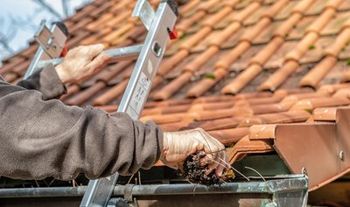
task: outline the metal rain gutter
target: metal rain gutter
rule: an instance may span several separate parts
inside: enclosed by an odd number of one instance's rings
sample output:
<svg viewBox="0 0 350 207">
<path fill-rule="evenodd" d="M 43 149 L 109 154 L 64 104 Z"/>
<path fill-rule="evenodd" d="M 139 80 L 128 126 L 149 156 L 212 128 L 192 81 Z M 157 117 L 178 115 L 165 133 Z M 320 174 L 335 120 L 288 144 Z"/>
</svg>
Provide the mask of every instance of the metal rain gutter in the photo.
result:
<svg viewBox="0 0 350 207">
<path fill-rule="evenodd" d="M 271 195 L 272 198 L 271 203 L 276 207 L 280 206 L 287 207 L 291 205 L 294 206 L 306 206 L 308 194 L 308 178 L 303 175 L 290 175 L 286 176 L 280 176 L 270 180 L 263 181 L 228 183 L 218 186 L 207 186 L 192 184 L 171 184 L 149 185 L 116 185 L 113 192 L 113 197 L 129 198 L 128 201 L 134 201 L 134 198 L 145 196 L 159 196 L 192 195 L 235 194 L 238 196 L 244 194 L 266 194 Z M 64 187 L 50 188 L 6 189 L 0 189 L 0 198 L 42 198 L 73 197 L 82 197 L 86 191 L 86 186 L 80 187 Z"/>
</svg>

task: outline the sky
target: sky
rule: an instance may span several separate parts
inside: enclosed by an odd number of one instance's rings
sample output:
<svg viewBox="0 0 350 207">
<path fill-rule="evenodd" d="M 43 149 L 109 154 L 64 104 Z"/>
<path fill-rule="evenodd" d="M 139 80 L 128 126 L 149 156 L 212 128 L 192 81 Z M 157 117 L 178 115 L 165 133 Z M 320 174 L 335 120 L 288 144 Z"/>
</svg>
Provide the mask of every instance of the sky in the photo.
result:
<svg viewBox="0 0 350 207">
<path fill-rule="evenodd" d="M 41 7 L 33 0 L 1 0 L 0 13 L 0 35 L 3 33 L 8 40 L 8 45 L 12 50 L 17 51 L 27 46 L 28 42 L 33 36 L 36 31 L 42 20 L 53 21 L 59 20 L 59 18 L 49 12 Z M 78 8 L 92 0 L 67 0 L 69 6 L 70 14 L 74 14 L 75 8 Z M 50 5 L 64 18 L 64 13 L 62 7 L 61 0 L 43 0 Z M 5 58 L 11 55 L 10 53 L 0 46 L 0 60 Z"/>
</svg>

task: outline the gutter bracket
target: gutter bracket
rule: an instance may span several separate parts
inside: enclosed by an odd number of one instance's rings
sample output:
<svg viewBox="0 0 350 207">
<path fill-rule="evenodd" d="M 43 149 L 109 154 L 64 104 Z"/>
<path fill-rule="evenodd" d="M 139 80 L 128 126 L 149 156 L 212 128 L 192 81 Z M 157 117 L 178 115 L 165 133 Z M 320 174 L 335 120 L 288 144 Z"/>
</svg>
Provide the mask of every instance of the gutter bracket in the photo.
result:
<svg viewBox="0 0 350 207">
<path fill-rule="evenodd" d="M 132 202 L 133 200 L 133 189 L 135 185 L 131 184 L 129 184 L 125 186 L 124 197 L 125 200 L 129 202 Z"/>
</svg>

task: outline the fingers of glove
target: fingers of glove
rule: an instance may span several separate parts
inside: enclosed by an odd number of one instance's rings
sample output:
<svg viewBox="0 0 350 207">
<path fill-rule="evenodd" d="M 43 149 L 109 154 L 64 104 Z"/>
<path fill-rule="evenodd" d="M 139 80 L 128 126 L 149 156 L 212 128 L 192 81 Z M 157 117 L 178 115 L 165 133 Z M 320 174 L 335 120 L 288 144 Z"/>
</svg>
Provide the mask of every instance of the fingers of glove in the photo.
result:
<svg viewBox="0 0 350 207">
<path fill-rule="evenodd" d="M 210 136 L 205 138 L 208 140 L 209 140 L 210 146 L 211 147 L 213 151 L 218 152 L 216 151 L 220 151 L 224 149 L 225 149 L 225 147 L 221 142 L 214 138 Z"/>
<path fill-rule="evenodd" d="M 219 163 L 218 166 L 215 170 L 215 174 L 219 177 L 221 177 L 222 176 L 225 169 L 226 169 L 225 164 L 221 161 L 219 161 L 220 165 Z"/>
<path fill-rule="evenodd" d="M 199 142 L 196 142 L 192 144 L 190 149 L 187 151 L 189 151 L 188 155 L 195 154 L 193 153 L 199 152 L 204 150 L 204 144 Z"/>
<path fill-rule="evenodd" d="M 202 158 L 201 157 L 200 164 L 202 166 L 204 166 L 209 164 L 212 163 L 213 159 L 214 160 L 213 154 L 206 154 L 206 156 Z"/>
<path fill-rule="evenodd" d="M 169 163 L 174 163 L 183 162 L 187 157 L 187 155 L 185 154 L 169 154 L 165 156 L 165 161 Z"/>
<path fill-rule="evenodd" d="M 98 56 L 85 66 L 83 71 L 81 72 L 84 72 L 84 76 L 83 74 L 77 81 L 81 82 L 89 78 L 93 75 L 97 73 L 101 70 L 103 69 L 103 67 L 107 62 L 109 58 L 109 57 L 102 53 L 98 55 Z"/>
<path fill-rule="evenodd" d="M 206 154 L 205 151 L 205 145 L 203 144 L 204 143 L 196 142 L 190 150 L 190 151 L 187 155 L 186 157 L 192 154 L 200 152 L 204 152 Z M 210 159 L 211 161 L 212 159 L 213 158 L 211 154 L 209 154 L 205 155 L 204 157 L 199 160 L 201 166 L 204 166 L 210 163 Z"/>
<path fill-rule="evenodd" d="M 217 176 L 221 177 L 225 169 L 226 170 L 230 168 L 230 167 L 228 163 L 226 153 L 224 152 L 220 152 L 220 153 L 217 160 L 220 164 L 219 165 L 215 172 Z"/>
<path fill-rule="evenodd" d="M 220 174 L 220 177 L 225 167 L 226 166 L 222 167 L 221 165 L 221 162 L 219 158 L 221 156 L 223 156 L 224 159 L 223 153 L 218 147 L 214 145 L 214 147 L 212 144 L 211 148 L 207 147 L 205 147 L 205 151 L 207 154 L 205 158 L 204 158 L 207 164 L 209 164 L 208 167 L 208 171 L 207 169 L 206 174 L 210 174 L 213 170 L 217 170 L 216 173 Z"/>
<path fill-rule="evenodd" d="M 212 160 L 211 164 L 209 164 L 205 174 L 208 175 L 219 167 L 219 162 L 215 161 Z"/>
<path fill-rule="evenodd" d="M 215 152 L 220 151 L 220 147 L 217 144 L 213 138 L 209 137 L 203 136 L 201 140 L 202 143 L 204 144 L 205 150 L 207 153 L 211 153 Z"/>
<path fill-rule="evenodd" d="M 86 67 L 87 67 L 87 72 L 90 73 L 98 72 L 101 68 L 102 70 L 103 65 L 105 65 L 109 59 L 110 58 L 106 55 L 102 53 L 101 53 L 89 63 L 88 64 Z"/>
<path fill-rule="evenodd" d="M 97 56 L 102 53 L 104 49 L 104 45 L 102 44 L 98 44 L 90 46 L 90 49 L 88 53 L 88 57 L 91 59 L 95 58 Z"/>
<path fill-rule="evenodd" d="M 93 53 L 89 51 L 96 51 L 95 46 L 93 45 L 91 46 L 80 46 L 73 49 L 69 51 L 67 55 L 65 57 L 63 63 L 64 66 L 65 64 L 65 68 L 71 68 L 80 69 L 80 70 L 85 67 L 95 56 L 99 54 L 97 54 L 92 57 L 91 57 L 90 53 Z"/>
<path fill-rule="evenodd" d="M 86 46 L 82 46 L 75 48 L 78 50 L 73 54 L 77 57 L 79 56 L 85 59 L 90 60 L 91 60 L 100 54 L 104 49 L 104 45 L 102 44 L 95 44 L 93 45 Z"/>
<path fill-rule="evenodd" d="M 211 136 L 211 135 L 201 128 L 197 128 L 196 130 L 200 131 L 203 137 L 204 140 L 205 138 L 205 141 L 209 143 L 211 147 L 214 146 L 216 146 L 217 150 L 219 150 L 224 149 L 224 145 L 215 138 Z"/>
<path fill-rule="evenodd" d="M 80 53 L 81 47 L 80 45 L 79 47 L 73 48 L 71 51 L 70 49 L 64 59 L 76 58 L 74 57 L 78 56 L 76 55 Z"/>
</svg>

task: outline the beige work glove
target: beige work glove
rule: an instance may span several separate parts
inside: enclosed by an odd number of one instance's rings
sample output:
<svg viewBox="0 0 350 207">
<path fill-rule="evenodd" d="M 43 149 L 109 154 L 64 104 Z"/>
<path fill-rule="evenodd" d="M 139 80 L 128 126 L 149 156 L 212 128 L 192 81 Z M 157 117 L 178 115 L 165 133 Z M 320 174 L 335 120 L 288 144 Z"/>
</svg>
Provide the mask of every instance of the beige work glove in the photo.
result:
<svg viewBox="0 0 350 207">
<path fill-rule="evenodd" d="M 73 49 L 68 52 L 62 63 L 56 66 L 56 70 L 58 75 L 62 82 L 66 83 L 73 82 L 77 82 L 82 81 L 90 77 L 94 74 L 99 71 L 109 58 L 108 56 L 102 53 L 104 49 L 104 45 L 100 44 L 94 44 L 96 45 L 84 46 L 80 46 Z"/>
<path fill-rule="evenodd" d="M 206 173 L 207 174 L 211 173 L 214 169 L 218 177 L 222 176 L 224 169 L 228 168 L 226 154 L 224 145 L 210 135 L 202 129 L 198 129 L 176 132 L 165 132 L 163 146 L 164 144 L 163 152 L 161 156 L 161 161 L 168 166 L 175 169 L 183 170 L 183 165 L 187 157 L 192 154 L 203 151 L 207 154 L 200 162 L 201 165 L 204 166 L 208 165 L 208 169 Z"/>
</svg>

